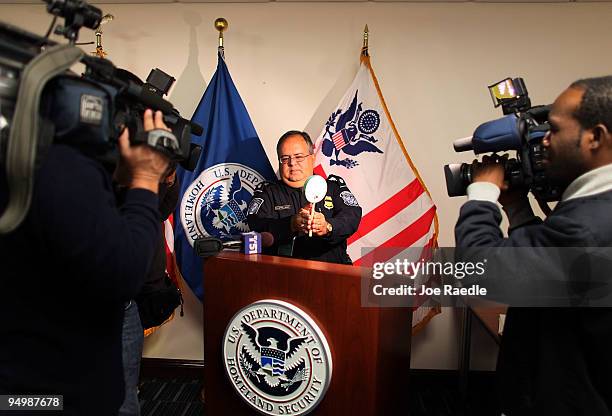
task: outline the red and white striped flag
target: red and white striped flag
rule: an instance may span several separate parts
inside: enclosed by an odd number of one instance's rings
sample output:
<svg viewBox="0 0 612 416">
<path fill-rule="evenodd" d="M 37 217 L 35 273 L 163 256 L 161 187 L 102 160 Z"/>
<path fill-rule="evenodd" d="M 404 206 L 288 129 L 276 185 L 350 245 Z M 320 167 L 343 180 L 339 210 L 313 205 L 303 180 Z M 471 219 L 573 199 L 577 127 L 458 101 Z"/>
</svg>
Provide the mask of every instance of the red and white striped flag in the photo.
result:
<svg viewBox="0 0 612 416">
<path fill-rule="evenodd" d="M 316 160 L 315 173 L 325 177 L 332 173 L 343 178 L 363 209 L 363 217 L 358 230 L 348 241 L 348 252 L 355 265 L 371 264 L 367 256 L 376 256 L 376 261 L 388 261 L 399 255 L 408 248 L 430 248 L 436 246 L 437 224 L 436 208 L 430 195 L 405 149 L 399 134 L 392 120 L 366 52 L 362 53 L 360 68 L 352 84 L 330 117 L 315 143 Z M 423 307 L 415 309 L 413 317 L 413 328 L 420 327 L 439 311 L 439 307 Z"/>
<path fill-rule="evenodd" d="M 174 215 L 172 214 L 163 222 L 164 228 L 165 251 L 166 253 L 166 271 L 173 282 L 176 286 L 182 289 L 180 285 L 180 278 L 178 275 L 178 269 L 174 252 L 175 252 L 174 245 Z"/>
</svg>

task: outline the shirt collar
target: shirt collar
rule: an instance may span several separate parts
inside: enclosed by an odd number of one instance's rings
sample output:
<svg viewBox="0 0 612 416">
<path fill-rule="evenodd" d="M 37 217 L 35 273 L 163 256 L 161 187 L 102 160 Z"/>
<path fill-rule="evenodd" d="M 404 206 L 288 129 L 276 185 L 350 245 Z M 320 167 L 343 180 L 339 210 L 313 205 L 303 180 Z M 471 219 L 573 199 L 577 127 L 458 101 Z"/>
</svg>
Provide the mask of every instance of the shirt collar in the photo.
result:
<svg viewBox="0 0 612 416">
<path fill-rule="evenodd" d="M 608 164 L 598 168 L 588 171 L 577 178 L 567 187 L 562 196 L 561 201 L 566 201 L 572 199 L 591 196 L 597 194 L 612 190 L 612 164 Z"/>
</svg>

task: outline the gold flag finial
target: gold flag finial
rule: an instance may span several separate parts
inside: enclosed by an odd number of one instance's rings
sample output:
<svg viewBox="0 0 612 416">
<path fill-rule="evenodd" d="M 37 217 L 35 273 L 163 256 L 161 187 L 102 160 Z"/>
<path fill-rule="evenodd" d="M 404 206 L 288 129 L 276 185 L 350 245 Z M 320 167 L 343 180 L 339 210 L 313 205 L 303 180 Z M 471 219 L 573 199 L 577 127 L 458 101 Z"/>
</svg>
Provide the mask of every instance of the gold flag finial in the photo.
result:
<svg viewBox="0 0 612 416">
<path fill-rule="evenodd" d="M 369 33 L 368 26 L 366 23 L 364 30 L 363 37 L 362 56 L 369 56 L 368 49 L 368 43 Z"/>
<path fill-rule="evenodd" d="M 100 23 L 95 31 L 96 41 L 96 50 L 90 53 L 101 58 L 105 58 L 107 56 L 107 52 L 103 50 L 102 43 L 102 26 L 108 23 L 114 19 L 114 16 L 111 14 L 105 14 L 102 18 Z"/>
<path fill-rule="evenodd" d="M 224 18 L 217 18 L 214 23 L 215 29 L 219 31 L 219 47 L 223 49 L 223 32 L 227 29 L 229 25 L 226 19 Z"/>
</svg>

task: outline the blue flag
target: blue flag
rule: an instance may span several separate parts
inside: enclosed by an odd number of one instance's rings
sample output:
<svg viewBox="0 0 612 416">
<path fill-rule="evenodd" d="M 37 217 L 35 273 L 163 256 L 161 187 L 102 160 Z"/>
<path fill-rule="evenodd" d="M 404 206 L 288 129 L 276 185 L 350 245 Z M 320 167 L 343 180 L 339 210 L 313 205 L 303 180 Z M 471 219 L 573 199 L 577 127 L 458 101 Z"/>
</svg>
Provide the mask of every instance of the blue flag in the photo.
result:
<svg viewBox="0 0 612 416">
<path fill-rule="evenodd" d="M 203 260 L 196 256 L 193 247 L 194 241 L 198 238 L 209 236 L 225 239 L 249 231 L 246 219 L 247 208 L 256 187 L 263 181 L 277 179 L 245 107 L 233 82 L 220 50 L 217 69 L 191 120 L 205 128 L 202 136 L 192 136 L 192 141 L 202 146 L 202 154 L 195 170 L 191 173 L 179 167 L 177 173 L 181 186 L 180 204 L 175 215 L 175 248 L 178 265 L 185 279 L 197 297 L 201 300 L 203 296 Z"/>
</svg>

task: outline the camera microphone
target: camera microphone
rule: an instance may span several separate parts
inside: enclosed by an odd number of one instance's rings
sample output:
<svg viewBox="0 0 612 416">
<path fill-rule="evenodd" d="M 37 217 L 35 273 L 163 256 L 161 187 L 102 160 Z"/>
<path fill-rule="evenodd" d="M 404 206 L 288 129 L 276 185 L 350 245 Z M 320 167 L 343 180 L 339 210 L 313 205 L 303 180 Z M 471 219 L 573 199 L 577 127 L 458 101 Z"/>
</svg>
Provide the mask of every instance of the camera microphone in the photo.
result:
<svg viewBox="0 0 612 416">
<path fill-rule="evenodd" d="M 457 152 L 469 151 L 473 149 L 473 143 L 472 145 L 473 136 L 457 139 L 453 142 L 453 146 L 456 153 Z"/>
</svg>

